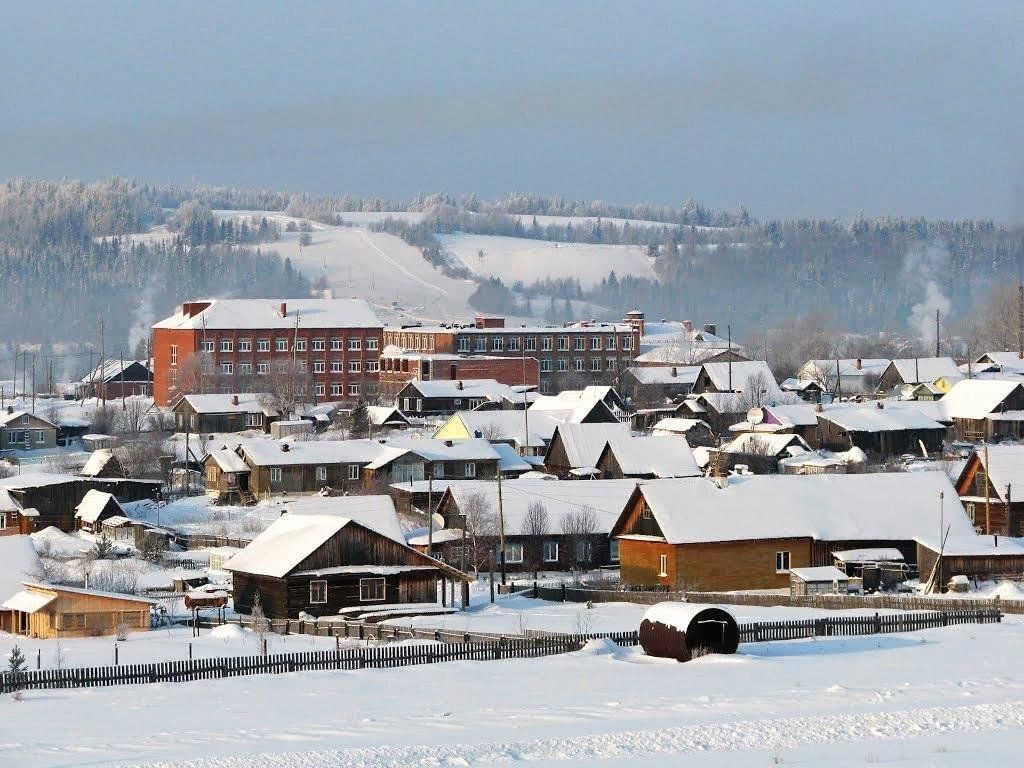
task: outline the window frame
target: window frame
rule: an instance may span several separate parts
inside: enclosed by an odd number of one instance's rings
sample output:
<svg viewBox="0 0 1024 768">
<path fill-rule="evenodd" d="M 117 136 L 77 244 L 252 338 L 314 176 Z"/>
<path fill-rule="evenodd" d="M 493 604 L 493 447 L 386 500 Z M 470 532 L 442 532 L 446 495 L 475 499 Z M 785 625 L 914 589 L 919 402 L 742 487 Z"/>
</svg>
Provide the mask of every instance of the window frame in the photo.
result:
<svg viewBox="0 0 1024 768">
<path fill-rule="evenodd" d="M 659 555 L 659 570 L 658 577 L 668 577 L 668 554 L 663 553 Z"/>
<path fill-rule="evenodd" d="M 791 573 L 791 551 L 787 550 L 785 551 L 777 551 L 775 557 L 775 569 L 777 574 Z"/>
<path fill-rule="evenodd" d="M 476 478 L 477 475 L 476 470 L 476 463 L 471 461 L 464 463 L 464 477 L 469 478 Z"/>
<path fill-rule="evenodd" d="M 542 549 L 542 561 L 545 563 L 555 563 L 559 562 L 560 549 L 558 540 L 550 539 L 543 540 Z M 553 558 L 549 556 L 549 547 L 553 546 L 554 550 Z"/>
<path fill-rule="evenodd" d="M 252 340 L 248 338 L 243 339 L 239 339 L 238 348 L 239 352 L 252 352 Z"/>
<path fill-rule="evenodd" d="M 328 601 L 328 589 L 327 580 L 321 579 L 309 581 L 309 605 L 326 605 Z M 318 594 L 322 588 L 322 594 L 318 596 L 322 599 L 315 599 L 314 588 Z"/>
<path fill-rule="evenodd" d="M 269 468 L 269 472 L 270 480 L 271 485 L 276 484 L 280 484 L 283 480 L 283 476 L 282 467 L 278 466 L 274 466 Z"/>
<path fill-rule="evenodd" d="M 351 481 L 358 481 L 360 478 L 361 466 L 357 464 L 349 464 L 347 470 L 347 479 Z"/>
<path fill-rule="evenodd" d="M 522 542 L 514 542 L 508 541 L 505 543 L 504 554 L 504 562 L 507 564 L 522 564 L 524 561 L 524 547 Z M 512 556 L 509 553 L 518 551 L 518 557 Z"/>
<path fill-rule="evenodd" d="M 359 598 L 360 602 L 386 602 L 386 577 L 361 577 L 359 580 Z M 367 596 L 370 589 L 373 589 L 373 593 Z M 378 586 L 380 597 L 376 596 Z"/>
</svg>

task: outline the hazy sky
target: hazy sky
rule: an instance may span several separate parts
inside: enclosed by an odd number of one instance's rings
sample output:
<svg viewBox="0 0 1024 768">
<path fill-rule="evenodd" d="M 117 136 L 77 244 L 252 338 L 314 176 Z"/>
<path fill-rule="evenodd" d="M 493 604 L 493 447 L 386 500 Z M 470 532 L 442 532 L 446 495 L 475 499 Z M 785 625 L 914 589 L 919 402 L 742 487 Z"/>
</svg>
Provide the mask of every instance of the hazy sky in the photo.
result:
<svg viewBox="0 0 1024 768">
<path fill-rule="evenodd" d="M 718 209 L 746 205 L 754 215 L 798 216 L 911 215 L 1024 219 L 1024 92 L 1024 46 L 1016 44 L 1024 25 L 1024 3 L 723 3 L 473 2 L 343 3 L 259 2 L 0 2 L 0 177 L 127 177 L 156 182 L 228 184 L 403 198 L 436 190 L 493 197 L 514 190 L 625 202 L 679 203 L 689 196 Z"/>
</svg>

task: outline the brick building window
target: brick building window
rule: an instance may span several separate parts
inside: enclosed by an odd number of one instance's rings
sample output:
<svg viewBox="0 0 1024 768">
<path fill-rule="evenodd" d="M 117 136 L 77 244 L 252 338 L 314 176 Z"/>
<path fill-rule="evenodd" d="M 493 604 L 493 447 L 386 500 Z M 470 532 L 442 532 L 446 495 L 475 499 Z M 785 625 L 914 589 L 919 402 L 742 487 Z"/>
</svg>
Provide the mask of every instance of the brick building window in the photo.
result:
<svg viewBox="0 0 1024 768">
<path fill-rule="evenodd" d="M 607 347 L 606 345 L 607 350 L 612 351 L 616 349 L 616 336 L 613 334 L 607 337 Z"/>
<path fill-rule="evenodd" d="M 270 339 L 257 339 L 257 352 L 270 352 Z"/>
<path fill-rule="evenodd" d="M 569 336 L 558 336 L 558 351 L 567 351 L 569 348 Z"/>
<path fill-rule="evenodd" d="M 277 352 L 287 352 L 289 348 L 288 341 L 286 338 L 276 338 L 275 341 L 275 348 Z"/>
<path fill-rule="evenodd" d="M 601 358 L 595 357 L 591 359 L 591 371 L 596 373 L 602 371 L 602 367 Z"/>
<path fill-rule="evenodd" d="M 330 351 L 342 351 L 343 347 L 343 342 L 341 338 L 331 338 L 330 343 Z"/>
<path fill-rule="evenodd" d="M 326 390 L 324 384 L 320 383 L 315 385 L 315 395 L 319 397 L 324 397 Z"/>
<path fill-rule="evenodd" d="M 600 351 L 601 347 L 601 340 L 599 335 L 596 334 L 591 337 L 591 351 Z"/>
<path fill-rule="evenodd" d="M 266 362 L 257 362 L 257 375 L 267 375 L 269 372 L 269 364 Z"/>
<path fill-rule="evenodd" d="M 486 338 L 482 336 L 479 336 L 474 338 L 474 349 L 481 352 L 486 351 Z"/>
<path fill-rule="evenodd" d="M 503 338 L 499 336 L 495 336 L 492 340 L 492 351 L 496 351 L 498 352 L 503 351 L 504 343 Z"/>
<path fill-rule="evenodd" d="M 243 375 L 252 375 L 252 364 L 247 362 L 243 362 L 239 364 L 239 373 Z"/>
<path fill-rule="evenodd" d="M 457 350 L 459 352 L 470 352 L 470 341 L 469 337 L 458 337 Z"/>
<path fill-rule="evenodd" d="M 542 336 L 541 339 L 541 351 L 551 351 L 553 341 L 551 336 Z"/>
<path fill-rule="evenodd" d="M 557 367 L 558 371 L 563 372 L 568 371 L 569 367 L 568 362 L 568 358 L 560 357 L 558 360 Z"/>
<path fill-rule="evenodd" d="M 536 337 L 529 336 L 524 339 L 524 348 L 526 352 L 536 351 L 537 346 Z"/>
<path fill-rule="evenodd" d="M 659 557 L 659 570 L 658 577 L 666 577 L 668 574 L 667 570 L 668 568 L 668 554 L 661 554 Z"/>
<path fill-rule="evenodd" d="M 176 366 L 178 361 L 178 349 L 177 345 L 170 345 L 170 366 Z"/>
<path fill-rule="evenodd" d="M 573 338 L 574 344 L 574 350 L 581 351 L 585 350 L 585 344 L 586 340 L 584 336 L 578 335 Z"/>
<path fill-rule="evenodd" d="M 343 373 L 343 362 L 341 361 L 335 360 L 330 362 L 330 373 Z"/>
<path fill-rule="evenodd" d="M 617 367 L 615 358 L 610 357 L 606 359 L 606 371 L 615 371 Z"/>
<path fill-rule="evenodd" d="M 342 384 L 330 384 L 330 392 L 331 396 L 342 396 Z"/>
<path fill-rule="evenodd" d="M 348 371 L 351 373 L 356 373 L 360 372 L 361 365 L 359 360 L 353 360 L 348 362 Z"/>
<path fill-rule="evenodd" d="M 300 352 L 305 352 L 307 349 L 307 342 L 305 338 L 300 338 L 295 341 L 295 351 Z"/>
<path fill-rule="evenodd" d="M 623 336 L 622 345 L 622 349 L 625 351 L 632 351 L 632 337 L 627 335 L 628 336 Z"/>
<path fill-rule="evenodd" d="M 552 372 L 552 359 L 547 357 L 541 359 L 540 364 L 540 372 Z"/>
<path fill-rule="evenodd" d="M 323 361 L 314 361 L 313 366 L 313 373 L 324 373 L 326 369 L 326 363 Z"/>
<path fill-rule="evenodd" d="M 513 352 L 520 351 L 520 341 L 519 337 L 509 337 L 508 342 L 508 350 Z"/>
<path fill-rule="evenodd" d="M 239 339 L 239 352 L 251 352 L 252 348 L 252 339 Z"/>
<path fill-rule="evenodd" d="M 324 351 L 325 349 L 326 340 L 322 338 L 313 338 L 312 341 L 312 351 Z"/>
<path fill-rule="evenodd" d="M 366 370 L 369 372 L 379 372 L 379 362 L 375 361 L 368 361 L 366 364 Z"/>
<path fill-rule="evenodd" d="M 368 338 L 366 341 L 366 350 L 378 350 L 379 346 L 379 342 L 377 338 Z"/>
<path fill-rule="evenodd" d="M 229 353 L 233 351 L 233 341 L 230 339 L 220 339 L 220 352 L 225 353 Z"/>
<path fill-rule="evenodd" d="M 584 358 L 578 357 L 574 359 L 574 371 L 581 372 L 585 370 L 584 363 Z"/>
<path fill-rule="evenodd" d="M 233 374 L 233 364 L 229 362 L 225 362 L 220 364 L 220 370 L 222 374 L 229 375 Z"/>
<path fill-rule="evenodd" d="M 358 338 L 351 338 L 351 336 L 348 340 L 348 349 L 351 351 L 359 351 L 361 348 L 361 340 Z"/>
<path fill-rule="evenodd" d="M 201 350 L 206 353 L 214 353 L 214 340 L 203 340 L 201 343 Z"/>
<path fill-rule="evenodd" d="M 358 397 L 360 393 L 360 388 L 359 384 L 349 384 L 348 392 L 349 396 L 354 397 Z"/>
</svg>

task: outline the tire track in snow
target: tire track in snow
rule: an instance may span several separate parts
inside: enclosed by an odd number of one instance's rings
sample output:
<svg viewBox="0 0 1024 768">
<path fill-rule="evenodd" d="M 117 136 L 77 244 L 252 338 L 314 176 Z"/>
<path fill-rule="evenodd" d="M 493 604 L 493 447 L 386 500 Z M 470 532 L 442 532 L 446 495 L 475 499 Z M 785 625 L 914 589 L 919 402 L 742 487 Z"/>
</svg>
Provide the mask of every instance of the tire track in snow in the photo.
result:
<svg viewBox="0 0 1024 768">
<path fill-rule="evenodd" d="M 426 287 L 436 290 L 446 296 L 450 294 L 445 288 L 430 282 L 416 275 L 390 256 L 374 242 L 373 242 L 365 231 L 359 230 L 360 237 L 375 251 L 384 259 L 396 269 L 411 279 L 421 284 Z"/>
<path fill-rule="evenodd" d="M 1024 727 L 1024 701 L 957 707 L 940 707 L 864 713 L 723 722 L 649 730 L 495 743 L 364 747 L 297 752 L 263 753 L 168 762 L 132 763 L 152 768 L 291 768 L 299 764 L 305 768 L 436 768 L 440 766 L 488 766 L 504 762 L 621 760 L 651 756 L 715 751 L 768 750 L 820 744 L 915 738 L 929 735 L 980 732 Z"/>
</svg>

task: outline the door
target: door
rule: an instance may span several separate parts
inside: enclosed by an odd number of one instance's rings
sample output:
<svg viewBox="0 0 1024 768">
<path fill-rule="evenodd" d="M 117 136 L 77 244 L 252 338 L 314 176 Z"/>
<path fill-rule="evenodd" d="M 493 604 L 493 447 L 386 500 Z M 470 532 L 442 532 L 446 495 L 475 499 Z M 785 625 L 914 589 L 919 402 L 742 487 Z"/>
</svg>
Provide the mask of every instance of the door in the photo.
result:
<svg viewBox="0 0 1024 768">
<path fill-rule="evenodd" d="M 409 594 L 409 586 L 408 581 L 400 576 L 399 579 L 399 598 L 398 602 L 401 604 L 405 604 L 411 602 Z"/>
<path fill-rule="evenodd" d="M 20 634 L 25 635 L 29 634 L 30 626 L 31 614 L 24 612 L 17 612 L 18 620 L 17 633 Z"/>
</svg>

